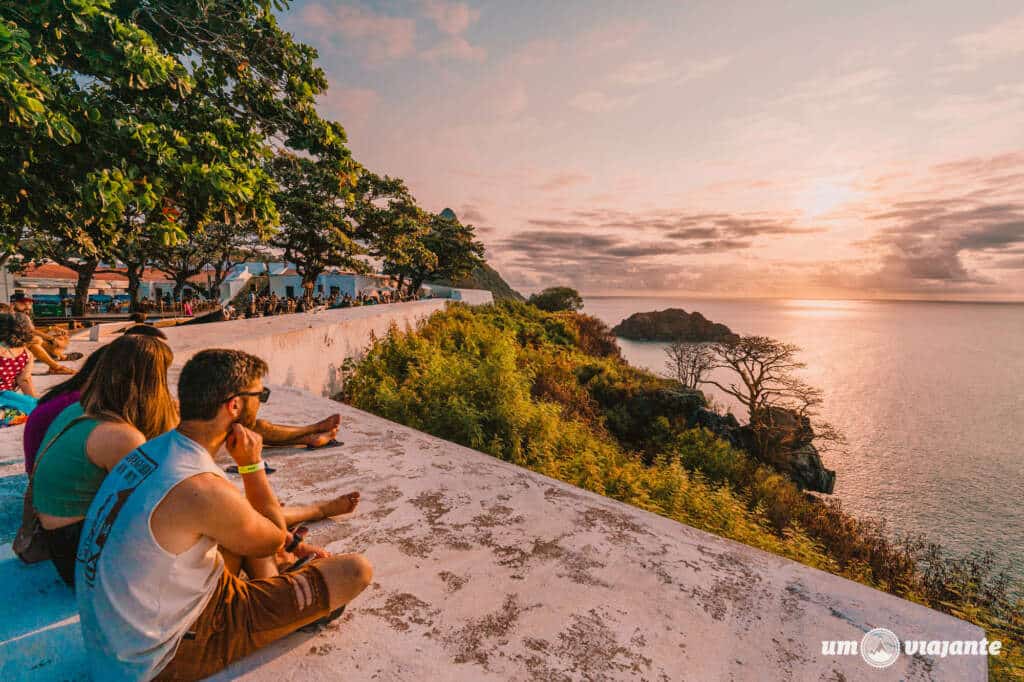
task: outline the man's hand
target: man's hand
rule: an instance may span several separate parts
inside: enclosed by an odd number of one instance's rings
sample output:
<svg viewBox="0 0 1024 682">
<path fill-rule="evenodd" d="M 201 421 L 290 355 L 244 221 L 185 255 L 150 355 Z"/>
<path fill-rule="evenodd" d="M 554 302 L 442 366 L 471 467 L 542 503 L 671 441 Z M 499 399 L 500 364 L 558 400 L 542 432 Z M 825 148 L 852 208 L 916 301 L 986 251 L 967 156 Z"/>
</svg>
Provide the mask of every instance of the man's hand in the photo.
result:
<svg viewBox="0 0 1024 682">
<path fill-rule="evenodd" d="M 235 422 L 228 435 L 225 444 L 228 452 L 237 465 L 242 466 L 258 463 L 261 459 L 263 440 L 259 434 Z"/>
</svg>

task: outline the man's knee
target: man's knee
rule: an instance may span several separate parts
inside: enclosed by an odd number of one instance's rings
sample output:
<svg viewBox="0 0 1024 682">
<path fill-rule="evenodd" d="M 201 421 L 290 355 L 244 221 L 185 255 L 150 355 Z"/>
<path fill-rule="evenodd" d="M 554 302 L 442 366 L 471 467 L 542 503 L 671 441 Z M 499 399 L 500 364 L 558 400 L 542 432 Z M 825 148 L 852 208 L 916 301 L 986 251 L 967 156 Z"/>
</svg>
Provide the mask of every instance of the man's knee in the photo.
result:
<svg viewBox="0 0 1024 682">
<path fill-rule="evenodd" d="M 371 562 L 364 556 L 360 554 L 347 554 L 336 557 L 341 572 L 349 583 L 359 585 L 363 588 L 369 585 L 372 580 L 373 574 L 373 568 Z"/>
<path fill-rule="evenodd" d="M 373 576 L 373 566 L 367 558 L 359 554 L 335 555 L 325 559 L 318 560 L 315 565 L 323 577 L 328 589 L 332 609 L 349 602 L 357 596 L 371 583 Z"/>
</svg>

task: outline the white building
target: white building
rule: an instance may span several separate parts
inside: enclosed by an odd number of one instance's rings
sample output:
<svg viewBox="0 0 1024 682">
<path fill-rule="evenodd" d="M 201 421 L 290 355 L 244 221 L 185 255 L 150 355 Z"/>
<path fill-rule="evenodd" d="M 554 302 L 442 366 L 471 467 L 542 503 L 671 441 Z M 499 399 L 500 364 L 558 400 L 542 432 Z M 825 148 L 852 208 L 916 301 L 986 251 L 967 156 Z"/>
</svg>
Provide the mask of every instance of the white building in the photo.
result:
<svg viewBox="0 0 1024 682">
<path fill-rule="evenodd" d="M 291 297 L 298 298 L 303 296 L 302 278 L 292 263 L 245 263 L 235 267 L 221 286 L 220 299 L 223 304 L 229 301 L 239 293 L 253 277 L 267 276 L 269 267 L 269 286 L 272 293 L 282 298 Z M 370 274 L 358 274 L 331 267 L 317 278 L 312 295 L 320 294 L 324 297 L 349 295 L 354 298 L 360 294 L 374 294 L 380 291 L 393 290 L 396 283 L 392 277 L 386 275 Z"/>
</svg>

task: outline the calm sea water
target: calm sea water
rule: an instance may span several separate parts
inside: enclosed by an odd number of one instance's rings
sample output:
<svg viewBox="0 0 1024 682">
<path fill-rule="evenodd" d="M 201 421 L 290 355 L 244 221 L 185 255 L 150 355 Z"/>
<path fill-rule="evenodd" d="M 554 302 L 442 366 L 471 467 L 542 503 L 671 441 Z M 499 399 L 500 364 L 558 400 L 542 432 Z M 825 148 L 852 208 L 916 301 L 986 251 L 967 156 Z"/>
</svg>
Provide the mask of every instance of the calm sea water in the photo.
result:
<svg viewBox="0 0 1024 682">
<path fill-rule="evenodd" d="M 633 313 L 676 307 L 699 312 L 739 333 L 766 335 L 801 346 L 806 379 L 824 390 L 823 416 L 844 431 L 848 440 L 845 454 L 825 454 L 826 465 L 838 471 L 835 494 L 854 515 L 886 519 L 896 530 L 923 534 L 956 551 L 997 551 L 1001 565 L 1024 579 L 1024 321 L 1024 305 L 846 301 L 773 301 L 587 297 L 585 311 L 613 326 Z M 619 340 L 629 363 L 664 373 L 664 345 Z M 744 411 L 713 390 L 713 397 L 745 418 Z"/>
</svg>

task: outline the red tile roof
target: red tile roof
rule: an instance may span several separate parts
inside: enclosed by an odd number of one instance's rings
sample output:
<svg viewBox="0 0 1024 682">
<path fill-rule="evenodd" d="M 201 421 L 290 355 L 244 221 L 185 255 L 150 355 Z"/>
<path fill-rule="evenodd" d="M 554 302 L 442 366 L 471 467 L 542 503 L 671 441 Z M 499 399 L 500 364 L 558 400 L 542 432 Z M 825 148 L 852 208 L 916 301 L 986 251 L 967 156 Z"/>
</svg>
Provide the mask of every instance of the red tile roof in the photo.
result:
<svg viewBox="0 0 1024 682">
<path fill-rule="evenodd" d="M 28 278 L 63 279 L 77 280 L 77 273 L 69 268 L 53 263 L 45 263 L 40 265 L 30 264 L 21 276 Z"/>
<path fill-rule="evenodd" d="M 20 276 L 24 278 L 32 278 L 77 281 L 77 274 L 74 270 L 55 263 L 49 262 L 38 265 L 30 264 Z M 101 268 L 94 276 L 94 280 L 126 282 L 128 277 L 124 274 L 124 268 Z M 144 282 L 170 282 L 174 279 L 166 273 L 154 268 L 145 268 L 140 279 Z M 203 272 L 191 277 L 188 281 L 201 284 L 205 284 L 207 280 L 207 273 Z"/>
</svg>

